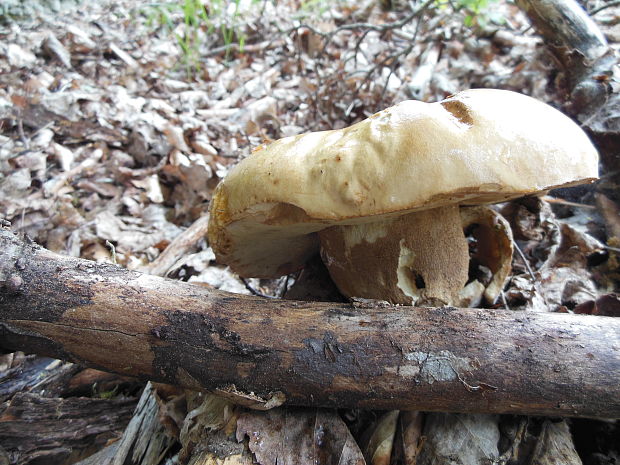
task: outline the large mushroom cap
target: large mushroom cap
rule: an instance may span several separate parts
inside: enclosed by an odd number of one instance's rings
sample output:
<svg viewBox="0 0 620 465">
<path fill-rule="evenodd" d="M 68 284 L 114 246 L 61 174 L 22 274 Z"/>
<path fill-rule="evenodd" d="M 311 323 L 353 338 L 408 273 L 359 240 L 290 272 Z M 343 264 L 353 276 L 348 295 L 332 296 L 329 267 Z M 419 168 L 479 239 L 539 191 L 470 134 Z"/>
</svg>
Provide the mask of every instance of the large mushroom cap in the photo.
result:
<svg viewBox="0 0 620 465">
<path fill-rule="evenodd" d="M 298 269 L 318 250 L 317 232 L 330 226 L 375 222 L 382 218 L 451 204 L 472 205 L 495 203 L 522 196 L 595 180 L 598 172 L 598 154 L 585 133 L 569 118 L 553 108 L 530 97 L 504 90 L 477 89 L 462 92 L 437 103 L 405 101 L 345 129 L 311 133 L 285 138 L 258 149 L 234 168 L 215 190 L 210 209 L 209 241 L 218 259 L 243 276 L 276 277 Z"/>
</svg>

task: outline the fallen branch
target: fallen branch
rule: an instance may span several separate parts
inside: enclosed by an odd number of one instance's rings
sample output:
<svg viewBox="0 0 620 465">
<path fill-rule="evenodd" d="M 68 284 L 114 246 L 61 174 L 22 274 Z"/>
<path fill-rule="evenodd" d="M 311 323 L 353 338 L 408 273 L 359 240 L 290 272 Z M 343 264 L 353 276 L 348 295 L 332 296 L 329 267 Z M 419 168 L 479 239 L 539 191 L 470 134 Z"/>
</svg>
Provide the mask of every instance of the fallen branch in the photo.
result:
<svg viewBox="0 0 620 465">
<path fill-rule="evenodd" d="M 105 370 L 218 393 L 255 408 L 269 408 L 284 404 L 313 406 L 534 414 L 564 416 L 620 417 L 620 318 L 446 308 L 419 309 L 376 305 L 360 306 L 278 300 L 232 294 L 53 253 L 21 240 L 6 229 L 0 229 L 0 348 L 46 354 Z"/>
<path fill-rule="evenodd" d="M 542 37 L 564 74 L 570 96 L 566 110 L 583 123 L 599 111 L 608 101 L 612 88 L 607 81 L 611 79 L 613 66 L 617 60 L 613 51 L 609 46 L 603 34 L 595 23 L 575 0 L 517 0 L 517 4 L 529 18 L 536 30 Z"/>
</svg>

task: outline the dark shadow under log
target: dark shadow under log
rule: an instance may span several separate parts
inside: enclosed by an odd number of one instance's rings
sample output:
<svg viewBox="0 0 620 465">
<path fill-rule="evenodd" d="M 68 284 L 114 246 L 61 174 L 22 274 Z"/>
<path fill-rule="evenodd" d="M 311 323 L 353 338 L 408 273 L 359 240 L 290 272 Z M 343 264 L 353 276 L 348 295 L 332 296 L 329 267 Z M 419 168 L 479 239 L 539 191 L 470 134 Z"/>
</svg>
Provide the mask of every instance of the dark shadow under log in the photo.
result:
<svg viewBox="0 0 620 465">
<path fill-rule="evenodd" d="M 287 301 L 237 295 L 133 272 L 117 267 L 58 255 L 23 241 L 7 230 L 0 229 L 0 348 L 14 350 L 18 349 L 75 361 L 105 370 L 197 389 L 214 391 L 255 408 L 271 408 L 282 404 L 379 409 L 410 409 L 435 411 L 515 413 L 566 416 L 620 417 L 620 319 L 548 313 L 544 314 L 488 310 L 378 306 L 359 308 L 344 304 Z"/>
</svg>

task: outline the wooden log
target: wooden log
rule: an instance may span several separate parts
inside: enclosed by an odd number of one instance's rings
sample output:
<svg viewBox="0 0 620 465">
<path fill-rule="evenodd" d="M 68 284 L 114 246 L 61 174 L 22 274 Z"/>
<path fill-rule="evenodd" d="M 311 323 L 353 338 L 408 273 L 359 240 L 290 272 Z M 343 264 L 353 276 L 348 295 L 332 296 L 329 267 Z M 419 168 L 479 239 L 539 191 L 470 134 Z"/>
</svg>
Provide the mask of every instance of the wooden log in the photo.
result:
<svg viewBox="0 0 620 465">
<path fill-rule="evenodd" d="M 238 295 L 56 254 L 17 238 L 13 233 L 0 228 L 0 347 L 54 356 L 105 370 L 192 388 L 217 392 L 245 405 L 266 409 L 285 404 L 310 406 L 469 412 L 513 413 L 564 416 L 620 417 L 620 319 L 552 313 L 535 313 L 449 308 L 423 308 L 288 301 Z"/>
</svg>

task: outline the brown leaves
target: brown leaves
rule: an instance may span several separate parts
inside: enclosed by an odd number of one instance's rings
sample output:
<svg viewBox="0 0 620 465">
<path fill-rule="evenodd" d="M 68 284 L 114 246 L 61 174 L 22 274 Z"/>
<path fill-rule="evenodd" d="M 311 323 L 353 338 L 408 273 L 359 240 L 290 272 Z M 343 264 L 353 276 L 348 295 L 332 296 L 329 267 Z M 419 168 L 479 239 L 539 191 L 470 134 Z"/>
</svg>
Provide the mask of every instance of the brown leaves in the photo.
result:
<svg viewBox="0 0 620 465">
<path fill-rule="evenodd" d="M 558 220 L 549 205 L 540 199 L 528 198 L 506 205 L 501 212 L 510 220 L 520 254 L 516 254 L 513 264 L 513 276 L 506 294 L 511 309 L 519 308 L 540 311 L 557 311 L 575 308 L 579 304 L 596 298 L 598 294 L 597 285 L 589 265 L 589 258 L 603 251 L 603 245 L 593 237 L 584 232 L 577 214 L 570 223 L 568 219 Z"/>
<path fill-rule="evenodd" d="M 237 439 L 242 440 L 246 435 L 249 439 L 249 447 L 261 465 L 297 464 L 338 465 L 361 465 L 365 464 L 362 454 L 343 421 L 335 412 L 309 409 L 281 409 L 264 412 L 248 412 L 241 415 L 237 423 Z"/>
<path fill-rule="evenodd" d="M 210 394 L 187 392 L 187 413 L 182 425 L 179 438 L 183 448 L 180 454 L 181 460 L 187 460 L 190 456 L 199 463 L 218 464 L 228 463 L 272 465 L 364 465 L 365 463 L 360 450 L 344 422 L 336 412 L 317 409 L 279 408 L 266 411 L 245 410 L 220 397 Z"/>
<path fill-rule="evenodd" d="M 615 293 L 603 295 L 595 300 L 586 301 L 580 304 L 574 309 L 575 313 L 580 314 L 599 315 L 603 316 L 620 317 L 620 296 Z"/>
</svg>

